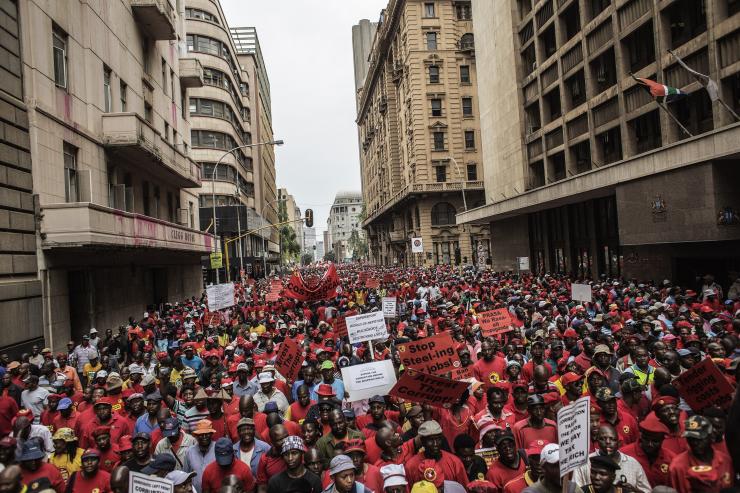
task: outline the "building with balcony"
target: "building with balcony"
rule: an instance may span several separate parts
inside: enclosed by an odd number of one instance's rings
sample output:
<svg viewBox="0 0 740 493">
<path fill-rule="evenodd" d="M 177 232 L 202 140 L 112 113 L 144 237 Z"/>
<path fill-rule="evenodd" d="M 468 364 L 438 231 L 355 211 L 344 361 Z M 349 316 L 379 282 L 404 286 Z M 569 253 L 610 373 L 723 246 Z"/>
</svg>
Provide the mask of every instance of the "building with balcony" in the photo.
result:
<svg viewBox="0 0 740 493">
<path fill-rule="evenodd" d="M 335 258 L 337 262 L 349 261 L 353 259 L 354 252 L 349 240 L 353 232 L 357 232 L 360 238 L 364 238 L 365 234 L 361 222 L 361 216 L 363 208 L 363 198 L 361 192 L 351 191 L 340 191 L 336 195 L 333 203 L 329 212 L 329 216 L 327 220 L 327 226 L 332 243 L 332 250 L 335 254 Z"/>
<path fill-rule="evenodd" d="M 192 155 L 201 167 L 203 186 L 199 191 L 200 227 L 204 230 L 212 226 L 214 206 L 217 220 L 216 231 L 223 249 L 228 248 L 228 267 L 225 263 L 220 273 L 223 279 L 235 279 L 243 268 L 247 275 L 262 276 L 265 251 L 274 253 L 269 263 L 276 261 L 277 245 L 273 240 L 271 228 L 264 228 L 251 235 L 243 235 L 248 231 L 260 228 L 267 224 L 263 219 L 262 186 L 262 148 L 272 146 L 246 147 L 227 152 L 235 148 L 260 143 L 257 104 L 259 90 L 257 80 L 250 66 L 246 65 L 233 39 L 220 2 L 208 0 L 186 0 L 184 10 L 187 53 L 202 66 L 204 84 L 189 91 L 189 113 L 192 129 Z M 215 281 L 215 271 L 208 270 L 209 279 Z"/>
<path fill-rule="evenodd" d="M 458 226 L 454 220 L 457 213 L 485 203 L 480 149 L 481 143 L 476 87 L 477 75 L 471 3 L 463 0 L 391 0 L 381 15 L 373 42 L 367 76 L 361 89 L 357 123 L 360 130 L 362 191 L 366 212 L 363 226 L 367 232 L 371 262 L 380 264 L 421 265 L 475 262 L 479 243 L 489 250 L 488 225 Z M 423 237 L 424 254 L 411 254 L 411 237 Z"/>
<path fill-rule="evenodd" d="M 173 0 L 110 0 L 105 2 L 20 0 L 2 4 L 18 6 L 23 59 L 13 72 L 22 76 L 30 130 L 29 149 L 34 164 L 33 187 L 37 217 L 38 240 L 28 243 L 38 258 L 38 274 L 43 290 L 42 308 L 45 345 L 61 349 L 70 338 L 78 339 L 91 328 L 114 328 L 130 317 L 139 319 L 144 309 L 155 309 L 162 303 L 201 294 L 202 290 L 201 257 L 214 249 L 212 238 L 198 229 L 198 197 L 188 191 L 201 186 L 200 168 L 191 158 L 191 126 L 187 108 L 187 89 L 202 85 L 202 67 L 177 47 L 185 38 L 180 15 Z"/>
<path fill-rule="evenodd" d="M 740 268 L 740 226 L 737 212 L 740 208 L 738 161 L 740 154 L 740 124 L 723 103 L 740 113 L 740 3 L 732 0 L 505 0 L 494 2 L 473 2 L 486 196 L 487 204 L 459 215 L 457 224 L 490 224 L 493 241 L 493 269 L 515 270 L 517 257 L 529 257 L 532 269 L 593 277 L 601 275 L 674 280 L 692 286 L 698 277 L 710 272 L 724 285 Z M 670 116 L 630 74 L 682 89 L 688 96 L 667 105 Z M 704 88 L 675 59 L 670 49 L 689 66 L 717 81 L 720 100 L 712 101 Z"/>
</svg>

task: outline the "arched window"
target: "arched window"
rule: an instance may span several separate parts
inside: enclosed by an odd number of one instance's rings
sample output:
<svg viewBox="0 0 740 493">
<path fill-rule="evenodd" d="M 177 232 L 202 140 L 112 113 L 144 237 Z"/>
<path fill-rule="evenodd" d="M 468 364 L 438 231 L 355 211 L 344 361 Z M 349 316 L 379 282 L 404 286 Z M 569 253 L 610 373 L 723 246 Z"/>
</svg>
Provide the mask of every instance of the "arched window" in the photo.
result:
<svg viewBox="0 0 740 493">
<path fill-rule="evenodd" d="M 459 46 L 461 50 L 469 50 L 474 49 L 474 35 L 471 33 L 466 33 L 461 37 L 459 42 Z"/>
<path fill-rule="evenodd" d="M 433 226 L 454 225 L 456 221 L 455 222 L 456 209 L 450 204 L 446 202 L 436 204 L 432 209 L 431 214 L 431 221 Z"/>
</svg>

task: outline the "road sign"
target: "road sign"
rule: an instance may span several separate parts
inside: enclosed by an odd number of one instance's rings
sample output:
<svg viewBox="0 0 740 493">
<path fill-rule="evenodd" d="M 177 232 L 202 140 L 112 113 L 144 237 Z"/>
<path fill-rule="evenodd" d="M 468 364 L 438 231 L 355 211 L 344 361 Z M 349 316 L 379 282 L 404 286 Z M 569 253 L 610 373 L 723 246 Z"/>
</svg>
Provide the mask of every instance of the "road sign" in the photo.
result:
<svg viewBox="0 0 740 493">
<path fill-rule="evenodd" d="M 222 253 L 218 252 L 219 253 L 214 253 L 210 254 L 210 264 L 212 269 L 218 269 L 223 267 L 223 257 Z"/>
</svg>

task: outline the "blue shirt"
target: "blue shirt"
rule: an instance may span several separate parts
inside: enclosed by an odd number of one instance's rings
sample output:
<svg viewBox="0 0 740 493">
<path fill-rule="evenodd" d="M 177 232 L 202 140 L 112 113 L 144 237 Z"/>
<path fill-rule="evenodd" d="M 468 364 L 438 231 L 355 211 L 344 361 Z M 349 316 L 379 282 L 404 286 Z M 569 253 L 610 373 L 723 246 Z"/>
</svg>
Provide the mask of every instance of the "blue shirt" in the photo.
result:
<svg viewBox="0 0 740 493">
<path fill-rule="evenodd" d="M 201 369 L 204 365 L 203 361 L 199 356 L 194 355 L 192 360 L 187 359 L 185 355 L 181 355 L 181 360 L 184 365 L 193 369 L 198 375 Z"/>
<path fill-rule="evenodd" d="M 154 425 L 151 425 L 149 421 L 149 414 L 145 413 L 137 419 L 135 424 L 134 433 L 145 432 L 151 435 L 154 430 L 159 427 L 156 419 Z"/>
<path fill-rule="evenodd" d="M 192 445 L 188 450 L 186 455 L 187 459 L 187 463 L 184 469 L 185 472 L 195 472 L 196 476 L 192 479 L 192 484 L 196 491 L 200 493 L 202 488 L 202 476 L 206 466 L 215 461 L 215 444 L 213 441 L 205 455 L 202 454 L 198 444 Z"/>
</svg>

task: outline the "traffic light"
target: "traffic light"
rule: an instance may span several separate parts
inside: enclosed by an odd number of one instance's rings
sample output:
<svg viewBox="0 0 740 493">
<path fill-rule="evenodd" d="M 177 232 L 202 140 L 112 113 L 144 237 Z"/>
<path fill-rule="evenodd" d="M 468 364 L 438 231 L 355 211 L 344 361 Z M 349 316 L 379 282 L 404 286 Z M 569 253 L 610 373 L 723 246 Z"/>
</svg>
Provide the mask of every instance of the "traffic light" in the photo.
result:
<svg viewBox="0 0 740 493">
<path fill-rule="evenodd" d="M 313 215 L 313 210 L 311 209 L 306 209 L 305 214 L 305 223 L 306 227 L 312 227 L 314 218 Z"/>
</svg>

